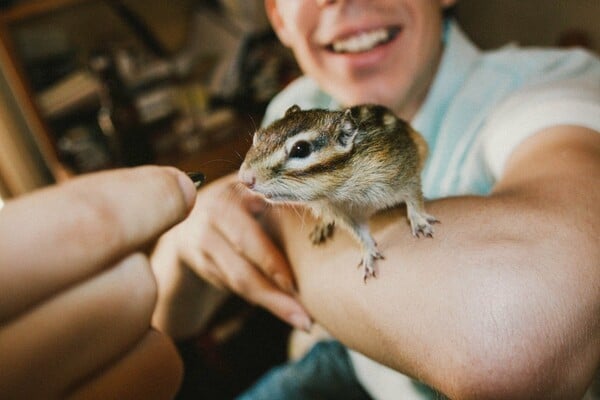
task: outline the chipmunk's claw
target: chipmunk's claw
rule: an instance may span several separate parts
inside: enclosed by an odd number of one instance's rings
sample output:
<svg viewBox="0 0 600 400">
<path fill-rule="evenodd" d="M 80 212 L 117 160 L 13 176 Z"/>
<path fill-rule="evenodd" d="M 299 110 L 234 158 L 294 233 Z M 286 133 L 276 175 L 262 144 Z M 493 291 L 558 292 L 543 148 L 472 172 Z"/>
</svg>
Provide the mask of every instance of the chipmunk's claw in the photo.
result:
<svg viewBox="0 0 600 400">
<path fill-rule="evenodd" d="M 426 237 L 433 238 L 434 231 L 432 225 L 440 222 L 435 217 L 425 214 L 427 215 L 419 215 L 411 219 L 410 220 L 411 228 L 413 236 L 420 238 L 422 235 Z"/>
<path fill-rule="evenodd" d="M 376 278 L 376 274 L 374 270 L 370 273 L 369 273 L 365 270 L 364 276 L 363 277 L 363 281 L 365 285 L 367 283 L 367 279 L 371 276 L 374 278 Z"/>
<path fill-rule="evenodd" d="M 380 259 L 384 259 L 384 257 L 379 251 L 375 250 L 375 251 L 364 254 L 362 259 L 358 266 L 358 268 L 363 267 L 364 274 L 363 275 L 363 280 L 365 284 L 368 278 L 372 277 L 376 279 L 376 271 L 375 266 L 376 260 Z"/>
</svg>

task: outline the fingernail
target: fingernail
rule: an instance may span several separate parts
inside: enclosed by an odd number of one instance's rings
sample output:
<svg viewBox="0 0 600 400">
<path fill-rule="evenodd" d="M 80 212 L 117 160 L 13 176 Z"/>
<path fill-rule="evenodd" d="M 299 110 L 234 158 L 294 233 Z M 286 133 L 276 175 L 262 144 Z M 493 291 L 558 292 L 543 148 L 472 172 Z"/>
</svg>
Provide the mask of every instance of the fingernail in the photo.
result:
<svg viewBox="0 0 600 400">
<path fill-rule="evenodd" d="M 306 332 L 310 332 L 312 325 L 312 321 L 306 315 L 299 313 L 294 313 L 289 316 L 289 321 L 293 326 Z"/>
<path fill-rule="evenodd" d="M 281 273 L 276 273 L 273 275 L 273 279 L 279 288 L 290 294 L 294 295 L 296 292 L 295 288 L 290 279 L 283 274 Z"/>
</svg>

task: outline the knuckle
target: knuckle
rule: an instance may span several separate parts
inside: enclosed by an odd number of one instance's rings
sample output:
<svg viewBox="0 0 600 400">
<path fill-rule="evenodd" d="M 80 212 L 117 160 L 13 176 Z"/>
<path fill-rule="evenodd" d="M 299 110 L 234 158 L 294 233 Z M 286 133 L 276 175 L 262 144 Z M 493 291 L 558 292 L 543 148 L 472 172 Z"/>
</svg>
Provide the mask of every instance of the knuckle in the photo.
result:
<svg viewBox="0 0 600 400">
<path fill-rule="evenodd" d="M 200 271 L 201 275 L 205 276 L 210 275 L 213 271 L 212 258 L 203 251 L 199 251 L 198 255 L 194 261 L 196 269 Z"/>
<path fill-rule="evenodd" d="M 158 299 L 158 286 L 153 274 L 148 258 L 143 253 L 134 253 L 127 258 L 127 262 L 132 264 L 135 269 L 136 280 L 130 295 L 141 305 L 152 310 Z"/>
<path fill-rule="evenodd" d="M 252 286 L 251 282 L 249 278 L 246 274 L 240 275 L 242 274 L 237 274 L 230 276 L 228 280 L 229 286 L 236 293 L 245 295 L 246 297 L 251 294 L 251 290 L 250 290 Z"/>
<path fill-rule="evenodd" d="M 103 201 L 99 197 L 93 196 L 88 196 L 82 195 L 74 204 L 69 217 L 65 222 L 65 233 L 71 240 L 75 240 L 81 248 L 88 249 L 92 246 L 97 246 L 100 242 L 105 246 L 112 248 L 122 242 L 125 238 L 125 230 L 123 222 L 120 215 L 110 202 Z"/>
<path fill-rule="evenodd" d="M 196 236 L 195 240 L 198 245 L 201 248 L 208 246 L 214 241 L 213 235 L 214 235 L 212 224 L 208 223 L 204 223 L 196 225 L 197 232 L 196 230 Z"/>
<path fill-rule="evenodd" d="M 245 242 L 244 237 L 240 229 L 235 229 L 230 234 L 229 241 L 233 249 L 238 253 L 242 253 L 243 251 Z"/>
<path fill-rule="evenodd" d="M 262 254 L 259 262 L 261 267 L 267 275 L 271 276 L 279 272 L 279 269 L 275 259 L 272 255 L 268 253 L 263 253 L 265 254 Z"/>
<path fill-rule="evenodd" d="M 211 257 L 205 251 L 201 250 L 195 250 L 191 251 L 188 249 L 187 253 L 182 254 L 182 262 L 185 267 L 184 271 L 188 271 L 192 274 L 196 274 L 202 278 L 206 280 L 210 281 L 215 274 L 214 270 L 216 267 L 213 262 Z"/>
<path fill-rule="evenodd" d="M 107 276 L 110 286 L 102 286 L 105 291 L 110 289 L 110 297 L 103 294 L 106 300 L 103 304 L 104 313 L 109 313 L 114 324 L 122 324 L 123 328 L 141 330 L 150 321 L 158 299 L 158 288 L 147 257 L 139 252 L 127 256 L 107 271 Z"/>
<path fill-rule="evenodd" d="M 214 287 L 219 290 L 227 290 L 227 286 L 225 284 L 215 272 L 211 270 L 210 270 L 205 274 L 201 277 Z"/>
</svg>

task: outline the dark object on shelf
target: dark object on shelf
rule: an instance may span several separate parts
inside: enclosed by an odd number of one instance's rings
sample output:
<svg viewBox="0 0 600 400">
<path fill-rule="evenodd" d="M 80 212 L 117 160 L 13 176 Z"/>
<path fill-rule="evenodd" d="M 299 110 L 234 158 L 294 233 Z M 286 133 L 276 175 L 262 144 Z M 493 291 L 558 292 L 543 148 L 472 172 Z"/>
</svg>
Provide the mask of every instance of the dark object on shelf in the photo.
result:
<svg viewBox="0 0 600 400">
<path fill-rule="evenodd" d="M 49 123 L 50 129 L 56 133 L 56 148 L 58 157 L 65 166 L 71 171 L 75 173 L 87 173 L 109 168 L 116 166 L 115 161 L 107 140 L 97 123 L 96 118 L 96 110 L 93 108 L 81 108 L 77 113 L 67 114 L 61 117 L 52 119 Z"/>
<path fill-rule="evenodd" d="M 111 148 L 118 163 L 122 165 L 131 166 L 144 164 L 152 162 L 154 156 L 150 141 L 150 123 L 158 123 L 163 121 L 147 119 L 136 105 L 139 99 L 149 91 L 155 89 L 150 82 L 139 87 L 124 81 L 117 67 L 116 53 L 109 51 L 99 52 L 93 55 L 90 60 L 90 68 L 97 75 L 103 86 L 100 102 L 101 106 L 98 116 L 99 125 L 111 144 Z"/>
<path fill-rule="evenodd" d="M 67 129 L 58 141 L 57 145 L 60 157 L 70 169 L 77 173 L 84 173 L 96 171 L 109 168 L 113 166 L 112 159 L 102 135 L 97 125 L 77 125 Z"/>
<path fill-rule="evenodd" d="M 76 63 L 74 53 L 67 53 L 48 57 L 30 62 L 29 62 L 24 66 L 30 79 L 32 89 L 37 92 L 47 88 L 57 81 L 65 77 L 76 69 Z"/>
</svg>

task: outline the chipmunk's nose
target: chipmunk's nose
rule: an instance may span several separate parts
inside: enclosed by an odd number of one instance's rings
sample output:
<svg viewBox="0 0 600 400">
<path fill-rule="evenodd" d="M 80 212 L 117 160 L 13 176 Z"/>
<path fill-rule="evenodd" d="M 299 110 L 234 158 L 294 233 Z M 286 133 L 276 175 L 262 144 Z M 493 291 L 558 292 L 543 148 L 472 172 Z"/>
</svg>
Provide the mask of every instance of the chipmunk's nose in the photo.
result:
<svg viewBox="0 0 600 400">
<path fill-rule="evenodd" d="M 245 163 L 244 165 L 243 163 L 238 173 L 238 177 L 239 181 L 250 189 L 254 189 L 253 188 L 256 182 L 256 177 L 254 173 L 251 169 L 245 167 Z"/>
</svg>

